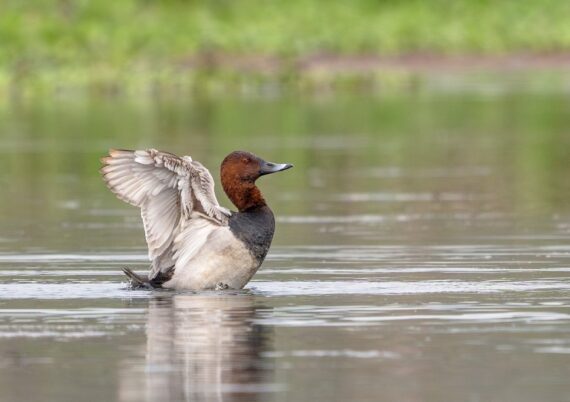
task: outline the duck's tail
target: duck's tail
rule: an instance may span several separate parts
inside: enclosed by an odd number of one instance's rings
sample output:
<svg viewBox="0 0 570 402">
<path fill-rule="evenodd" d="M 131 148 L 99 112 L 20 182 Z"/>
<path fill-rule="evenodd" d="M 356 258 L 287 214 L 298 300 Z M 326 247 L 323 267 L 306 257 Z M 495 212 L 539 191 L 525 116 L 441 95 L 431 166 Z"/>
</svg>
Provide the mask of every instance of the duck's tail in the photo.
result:
<svg viewBox="0 0 570 402">
<path fill-rule="evenodd" d="M 149 279 L 138 274 L 133 271 L 127 267 L 122 267 L 122 270 L 129 279 L 130 283 L 133 288 L 145 288 L 150 289 L 154 288 L 154 287 Z"/>
</svg>

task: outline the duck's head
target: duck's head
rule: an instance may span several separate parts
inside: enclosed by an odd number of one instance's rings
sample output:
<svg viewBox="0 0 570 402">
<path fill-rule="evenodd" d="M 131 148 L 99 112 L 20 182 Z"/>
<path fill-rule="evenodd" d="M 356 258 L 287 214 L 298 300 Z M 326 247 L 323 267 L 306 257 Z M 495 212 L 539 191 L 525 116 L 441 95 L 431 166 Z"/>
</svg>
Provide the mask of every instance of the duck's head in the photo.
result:
<svg viewBox="0 0 570 402">
<path fill-rule="evenodd" d="M 221 165 L 221 176 L 223 181 L 225 176 L 225 178 L 236 182 L 240 182 L 253 183 L 261 176 L 286 170 L 294 166 L 290 164 L 280 164 L 268 162 L 257 156 L 249 152 L 243 151 L 235 151 L 226 156 Z"/>
<path fill-rule="evenodd" d="M 257 156 L 249 152 L 243 151 L 234 151 L 225 157 L 221 165 L 221 181 L 225 192 L 232 201 L 241 211 L 258 204 L 266 205 L 263 198 L 254 183 L 260 177 L 264 175 L 281 172 L 294 166 L 290 164 L 280 164 L 268 162 Z"/>
</svg>

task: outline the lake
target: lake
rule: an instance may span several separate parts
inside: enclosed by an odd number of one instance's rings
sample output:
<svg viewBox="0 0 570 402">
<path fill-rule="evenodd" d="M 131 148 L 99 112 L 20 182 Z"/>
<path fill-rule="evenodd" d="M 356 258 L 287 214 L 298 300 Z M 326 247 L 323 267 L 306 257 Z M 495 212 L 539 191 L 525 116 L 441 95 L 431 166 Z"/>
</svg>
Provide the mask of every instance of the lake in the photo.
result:
<svg viewBox="0 0 570 402">
<path fill-rule="evenodd" d="M 192 99 L 118 98 L 45 99 L 7 103 L 0 107 L 0 378 L 0 401 L 89 401 L 193 400 L 200 401 L 570 401 L 570 99 L 567 91 L 511 90 L 506 91 L 432 90 L 398 94 L 289 95 Z M 244 291 L 181 292 L 129 290 L 120 268 L 125 265 L 144 272 L 148 265 L 139 211 L 114 198 L 99 177 L 100 159 L 109 148 L 158 148 L 191 156 L 212 170 L 221 204 L 231 206 L 219 185 L 219 163 L 226 154 L 237 149 L 251 150 L 269 161 L 295 164 L 294 169 L 258 181 L 277 218 L 277 232 L 265 263 Z"/>
</svg>

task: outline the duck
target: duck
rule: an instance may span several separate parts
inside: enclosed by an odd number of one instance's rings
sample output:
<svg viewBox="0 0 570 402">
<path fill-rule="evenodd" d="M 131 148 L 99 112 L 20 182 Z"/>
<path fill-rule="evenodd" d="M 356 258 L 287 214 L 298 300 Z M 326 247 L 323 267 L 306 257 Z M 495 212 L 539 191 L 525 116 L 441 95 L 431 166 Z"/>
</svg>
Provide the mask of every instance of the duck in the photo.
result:
<svg viewBox="0 0 570 402">
<path fill-rule="evenodd" d="M 275 230 L 275 217 L 255 182 L 259 177 L 288 170 L 294 166 L 285 162 L 281 164 L 269 162 L 247 151 L 235 151 L 226 156 L 221 163 L 220 172 L 222 188 L 238 211 L 232 211 L 220 205 L 215 194 L 213 177 L 206 167 L 189 156 L 180 157 L 171 153 L 154 149 L 136 150 L 110 149 L 108 155 L 101 158 L 102 166 L 100 172 L 106 185 L 120 200 L 140 208 L 150 263 L 150 270 L 147 276 L 136 273 L 128 267 L 122 268 L 134 288 L 159 288 L 196 291 L 207 290 L 241 289 L 247 284 L 263 263 L 271 244 Z"/>
</svg>

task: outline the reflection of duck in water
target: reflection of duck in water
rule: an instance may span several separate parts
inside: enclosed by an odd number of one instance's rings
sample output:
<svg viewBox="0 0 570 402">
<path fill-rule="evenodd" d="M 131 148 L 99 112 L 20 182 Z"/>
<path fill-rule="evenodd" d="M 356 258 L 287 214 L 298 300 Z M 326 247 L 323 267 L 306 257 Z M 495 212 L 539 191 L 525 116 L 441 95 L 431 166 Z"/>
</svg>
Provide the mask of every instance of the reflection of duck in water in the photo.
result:
<svg viewBox="0 0 570 402">
<path fill-rule="evenodd" d="M 256 309 L 253 304 L 254 297 L 250 295 L 190 295 L 178 294 L 171 297 L 160 297 L 150 302 L 147 326 L 147 356 L 146 379 L 147 399 L 151 401 L 185 400 L 200 401 L 226 400 L 239 401 L 255 401 L 262 392 L 267 392 L 268 363 L 262 361 L 261 353 L 265 351 L 267 336 L 263 327 L 252 322 L 256 317 Z"/>
<path fill-rule="evenodd" d="M 289 169 L 293 165 L 269 163 L 248 152 L 236 151 L 226 156 L 221 166 L 221 180 L 224 191 L 240 212 L 232 212 L 220 206 L 215 195 L 213 178 L 205 167 L 187 156 L 181 157 L 152 149 L 135 151 L 111 150 L 109 156 L 102 159 L 104 165 L 101 170 L 108 187 L 122 200 L 140 208 L 152 266 L 148 278 L 144 278 L 127 269 L 123 269 L 134 285 L 194 290 L 224 288 L 240 289 L 244 287 L 263 262 L 271 243 L 275 227 L 274 216 L 254 182 L 261 176 Z"/>
</svg>

